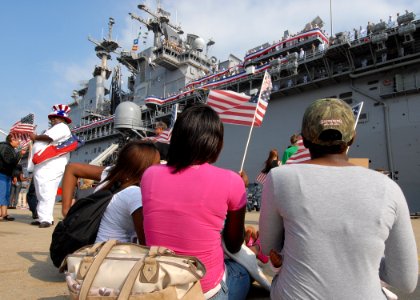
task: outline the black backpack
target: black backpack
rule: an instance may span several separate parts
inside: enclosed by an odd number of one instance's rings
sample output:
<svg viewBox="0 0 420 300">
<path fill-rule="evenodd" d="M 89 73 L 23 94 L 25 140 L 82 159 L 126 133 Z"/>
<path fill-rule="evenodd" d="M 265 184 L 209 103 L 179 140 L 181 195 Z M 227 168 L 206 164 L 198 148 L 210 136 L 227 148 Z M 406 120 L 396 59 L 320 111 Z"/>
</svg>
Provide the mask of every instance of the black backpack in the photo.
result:
<svg viewBox="0 0 420 300">
<path fill-rule="evenodd" d="M 50 248 L 50 256 L 54 265 L 58 268 L 62 263 L 68 254 L 70 254 L 84 246 L 91 244 L 95 242 L 102 217 L 111 199 L 116 192 L 114 188 L 113 191 L 106 190 L 100 190 L 87 197 L 79 199 L 72 205 L 64 219 L 57 224 L 53 232 Z"/>
</svg>

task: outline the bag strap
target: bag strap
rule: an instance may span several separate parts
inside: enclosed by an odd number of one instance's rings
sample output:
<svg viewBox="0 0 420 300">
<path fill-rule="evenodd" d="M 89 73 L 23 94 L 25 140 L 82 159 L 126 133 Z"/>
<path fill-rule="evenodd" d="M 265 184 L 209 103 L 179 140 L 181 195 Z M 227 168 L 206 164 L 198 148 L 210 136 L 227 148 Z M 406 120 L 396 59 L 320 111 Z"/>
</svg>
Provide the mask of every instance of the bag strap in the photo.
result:
<svg viewBox="0 0 420 300">
<path fill-rule="evenodd" d="M 139 259 L 132 268 L 127 276 L 123 286 L 117 300 L 124 300 L 129 299 L 132 290 L 135 282 L 141 270 L 143 274 L 139 276 L 145 280 L 144 282 L 151 283 L 149 282 L 156 283 L 153 281 L 158 278 L 156 276 L 159 271 L 159 264 L 156 259 L 157 256 L 168 254 L 168 250 L 170 254 L 172 252 L 165 247 L 151 246 L 148 253 L 144 259 Z"/>
<path fill-rule="evenodd" d="M 124 300 L 129 299 L 132 289 L 139 273 L 143 265 L 143 260 L 139 259 L 132 268 L 125 281 L 117 300 Z"/>
<path fill-rule="evenodd" d="M 116 245 L 117 241 L 115 240 L 108 240 L 102 247 L 98 254 L 96 255 L 94 260 L 84 280 L 80 291 L 79 298 L 80 300 L 84 300 L 87 299 L 88 294 L 95 277 L 103 261 L 114 246 Z"/>
</svg>

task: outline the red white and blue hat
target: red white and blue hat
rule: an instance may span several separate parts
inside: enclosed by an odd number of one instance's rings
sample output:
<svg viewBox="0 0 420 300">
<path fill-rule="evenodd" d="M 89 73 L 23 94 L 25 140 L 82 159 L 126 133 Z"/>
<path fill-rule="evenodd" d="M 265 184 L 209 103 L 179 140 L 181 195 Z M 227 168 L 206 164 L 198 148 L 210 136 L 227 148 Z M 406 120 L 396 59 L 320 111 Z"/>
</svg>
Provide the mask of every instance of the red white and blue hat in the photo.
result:
<svg viewBox="0 0 420 300">
<path fill-rule="evenodd" d="M 69 106 L 67 105 L 61 104 L 57 104 L 52 107 L 53 111 L 53 112 L 48 115 L 49 120 L 52 117 L 59 117 L 63 119 L 68 124 L 70 124 L 72 122 L 70 118 L 69 119 L 69 114 L 71 110 Z"/>
</svg>

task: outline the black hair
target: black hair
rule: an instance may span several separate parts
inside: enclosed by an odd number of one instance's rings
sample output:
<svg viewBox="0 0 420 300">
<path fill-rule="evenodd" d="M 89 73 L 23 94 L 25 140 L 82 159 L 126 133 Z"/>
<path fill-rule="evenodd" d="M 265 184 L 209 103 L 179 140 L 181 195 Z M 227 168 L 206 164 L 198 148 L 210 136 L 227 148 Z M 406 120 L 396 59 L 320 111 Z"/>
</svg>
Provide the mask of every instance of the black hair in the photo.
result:
<svg viewBox="0 0 420 300">
<path fill-rule="evenodd" d="M 221 151 L 223 144 L 224 127 L 217 113 L 208 105 L 199 103 L 192 105 L 187 108 L 180 114 L 175 123 L 172 134 L 171 141 L 168 152 L 168 156 L 167 165 L 175 168 L 174 173 L 178 172 L 192 165 L 207 163 L 212 163 L 216 161 Z"/>
<path fill-rule="evenodd" d="M 120 151 L 117 158 L 116 164 L 112 167 L 104 181 L 107 182 L 103 188 L 104 189 L 109 189 L 112 187 L 124 185 L 126 186 L 135 185 L 139 183 L 144 172 L 149 166 L 159 162 L 160 157 L 158 149 L 153 143 L 145 141 L 133 140 L 126 144 Z"/>
<path fill-rule="evenodd" d="M 265 174 L 267 174 L 273 167 L 278 166 L 279 155 L 277 149 L 271 149 L 269 153 L 269 155 L 266 161 L 265 161 L 263 170 L 261 172 Z"/>
<path fill-rule="evenodd" d="M 306 140 L 304 136 L 303 137 L 304 146 L 310 150 L 312 160 L 314 158 L 321 157 L 325 155 L 332 154 L 340 154 L 344 153 L 347 149 L 353 142 L 354 138 L 348 143 L 341 141 L 343 135 L 338 131 L 333 129 L 323 130 L 318 139 L 324 141 L 329 141 L 333 143 L 332 145 L 322 145 L 311 143 L 310 141 Z"/>
<path fill-rule="evenodd" d="M 290 137 L 290 141 L 291 145 L 293 145 L 297 143 L 299 138 L 299 134 L 294 134 Z"/>
<path fill-rule="evenodd" d="M 14 137 L 14 135 L 12 134 L 8 134 L 6 137 L 6 142 L 11 143 L 11 142 Z"/>
</svg>

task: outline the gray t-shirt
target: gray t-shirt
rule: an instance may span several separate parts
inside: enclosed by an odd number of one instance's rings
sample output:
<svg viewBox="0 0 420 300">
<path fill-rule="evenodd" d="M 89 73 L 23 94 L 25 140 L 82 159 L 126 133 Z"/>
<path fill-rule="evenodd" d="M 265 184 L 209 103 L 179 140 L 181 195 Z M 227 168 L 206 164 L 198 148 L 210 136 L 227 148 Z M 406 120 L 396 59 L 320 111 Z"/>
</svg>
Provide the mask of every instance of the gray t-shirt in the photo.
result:
<svg viewBox="0 0 420 300">
<path fill-rule="evenodd" d="M 260 236 L 263 252 L 268 254 L 271 249 L 283 250 L 284 263 L 277 277 L 272 282 L 271 299 L 386 299 L 381 290 L 380 279 L 405 292 L 412 292 L 417 285 L 418 267 L 416 245 L 405 198 L 399 186 L 385 175 L 362 167 L 353 166 L 345 167 L 336 167 L 307 164 L 281 166 L 271 171 L 264 186 L 260 219 Z"/>
</svg>

